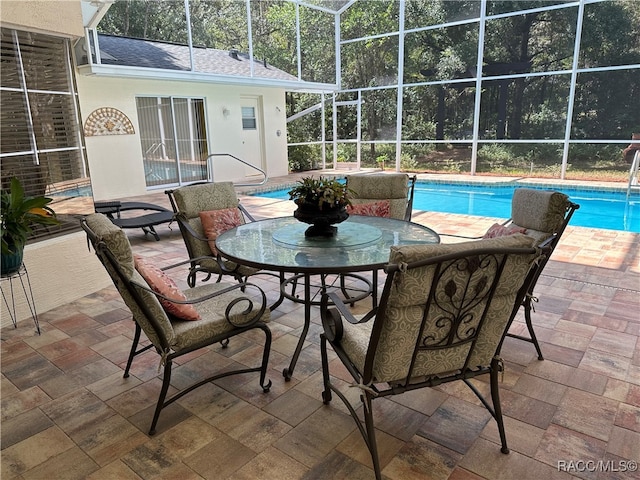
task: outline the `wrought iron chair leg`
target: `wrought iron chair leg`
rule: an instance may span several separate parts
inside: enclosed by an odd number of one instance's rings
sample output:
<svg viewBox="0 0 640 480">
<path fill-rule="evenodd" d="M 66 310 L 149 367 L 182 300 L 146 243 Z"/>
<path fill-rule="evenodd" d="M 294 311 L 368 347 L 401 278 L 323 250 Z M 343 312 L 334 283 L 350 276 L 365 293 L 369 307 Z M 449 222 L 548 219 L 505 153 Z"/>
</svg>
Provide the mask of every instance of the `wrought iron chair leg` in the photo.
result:
<svg viewBox="0 0 640 480">
<path fill-rule="evenodd" d="M 164 402 L 169 388 L 171 376 L 172 362 L 171 358 L 166 358 L 164 369 L 163 383 L 151 425 L 149 432 L 149 435 L 154 435 L 156 432 L 156 425 L 159 418 L 160 413 L 164 406 Z"/>
<path fill-rule="evenodd" d="M 328 364 L 327 345 L 327 341 L 326 337 L 324 333 L 320 334 L 321 344 L 321 360 L 323 376 L 323 383 L 324 389 L 322 393 L 323 404 L 329 404 L 332 399 L 330 384 L 329 371 Z"/>
<path fill-rule="evenodd" d="M 123 377 L 128 379 L 130 370 L 134 357 L 139 354 L 151 349 L 155 346 L 151 343 L 137 350 L 142 331 L 140 326 L 135 322 L 135 330 L 134 337 L 131 348 L 129 356 Z"/>
<path fill-rule="evenodd" d="M 194 288 L 196 279 L 196 271 L 190 269 L 189 273 L 187 277 L 187 284 L 189 287 L 190 288 Z"/>
<path fill-rule="evenodd" d="M 491 363 L 490 378 L 490 388 L 495 420 L 497 424 L 501 441 L 501 452 L 505 454 L 509 454 L 501 407 L 499 393 L 499 374 L 502 367 L 500 360 L 494 358 Z"/>
<path fill-rule="evenodd" d="M 136 349 L 141 335 L 141 327 L 135 322 L 135 330 L 134 337 L 124 373 L 123 378 L 128 378 L 131 365 L 134 357 L 136 353 Z"/>
<path fill-rule="evenodd" d="M 371 455 L 375 476 L 376 480 L 382 480 L 381 472 L 376 440 L 375 435 L 375 430 L 373 418 L 372 403 L 371 395 L 368 391 L 362 394 L 361 398 L 364 408 L 364 418 L 367 435 L 366 442 Z"/>
<path fill-rule="evenodd" d="M 530 337 L 533 344 L 537 352 L 538 356 L 538 360 L 544 360 L 541 349 L 536 336 L 533 328 L 531 314 L 532 308 L 531 301 L 531 297 L 527 296 L 523 302 L 524 310 L 525 320 Z"/>
</svg>

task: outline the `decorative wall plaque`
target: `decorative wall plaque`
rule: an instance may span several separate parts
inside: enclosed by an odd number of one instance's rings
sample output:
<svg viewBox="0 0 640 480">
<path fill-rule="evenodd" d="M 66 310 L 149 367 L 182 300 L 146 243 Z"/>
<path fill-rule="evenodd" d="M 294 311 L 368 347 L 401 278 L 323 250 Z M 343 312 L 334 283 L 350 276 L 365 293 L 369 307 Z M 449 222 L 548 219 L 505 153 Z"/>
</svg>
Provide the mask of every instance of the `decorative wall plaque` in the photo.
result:
<svg viewBox="0 0 640 480">
<path fill-rule="evenodd" d="M 110 107 L 103 107 L 93 111 L 85 121 L 84 130 L 84 136 L 114 135 L 135 134 L 134 128 L 128 117 L 118 109 Z"/>
</svg>

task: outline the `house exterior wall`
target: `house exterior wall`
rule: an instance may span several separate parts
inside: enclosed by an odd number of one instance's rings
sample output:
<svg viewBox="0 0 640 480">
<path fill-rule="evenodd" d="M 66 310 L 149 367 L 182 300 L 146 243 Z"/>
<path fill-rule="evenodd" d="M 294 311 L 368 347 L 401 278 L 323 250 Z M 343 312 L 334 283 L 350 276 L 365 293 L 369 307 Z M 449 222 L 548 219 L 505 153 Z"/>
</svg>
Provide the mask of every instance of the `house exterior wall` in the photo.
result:
<svg viewBox="0 0 640 480">
<path fill-rule="evenodd" d="M 253 97 L 258 99 L 262 116 L 257 119 L 261 125 L 263 137 L 264 167 L 269 177 L 286 175 L 288 171 L 285 106 L 285 94 L 283 89 L 234 86 L 189 82 L 87 76 L 78 74 L 77 79 L 81 113 L 84 120 L 95 110 L 102 107 L 110 107 L 118 109 L 130 119 L 135 129 L 134 135 L 88 136 L 85 141 L 94 197 L 97 201 L 123 197 L 131 197 L 147 193 L 136 103 L 136 96 L 163 96 L 196 97 L 205 99 L 207 130 L 210 153 L 228 153 L 243 159 L 242 138 L 241 97 Z M 238 181 L 245 178 L 246 167 L 224 157 L 215 161 L 214 181 Z M 228 114 L 223 114 L 223 107 L 229 110 Z"/>
<path fill-rule="evenodd" d="M 23 30 L 38 31 L 44 33 L 69 37 L 79 37 L 84 35 L 81 0 L 60 0 L 56 1 L 46 0 L 2 0 L 0 7 L 1 21 L 4 26 Z"/>
</svg>

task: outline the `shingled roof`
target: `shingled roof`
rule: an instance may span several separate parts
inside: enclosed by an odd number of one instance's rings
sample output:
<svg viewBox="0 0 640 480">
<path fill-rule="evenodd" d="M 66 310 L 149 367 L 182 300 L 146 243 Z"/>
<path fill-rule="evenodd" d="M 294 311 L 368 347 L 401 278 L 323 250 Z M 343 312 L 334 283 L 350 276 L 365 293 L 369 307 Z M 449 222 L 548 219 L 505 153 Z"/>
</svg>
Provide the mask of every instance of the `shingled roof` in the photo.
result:
<svg viewBox="0 0 640 480">
<path fill-rule="evenodd" d="M 191 67 L 190 62 L 189 47 L 185 45 L 132 38 L 100 34 L 98 38 L 102 64 L 189 71 Z M 250 68 L 251 64 L 248 55 L 232 50 L 222 50 L 200 47 L 193 47 L 194 70 L 198 72 L 241 77 L 251 77 Z M 254 72 L 254 77 L 268 78 L 276 80 L 296 81 L 297 77 L 289 74 L 263 61 L 254 60 L 253 64 Z"/>
</svg>

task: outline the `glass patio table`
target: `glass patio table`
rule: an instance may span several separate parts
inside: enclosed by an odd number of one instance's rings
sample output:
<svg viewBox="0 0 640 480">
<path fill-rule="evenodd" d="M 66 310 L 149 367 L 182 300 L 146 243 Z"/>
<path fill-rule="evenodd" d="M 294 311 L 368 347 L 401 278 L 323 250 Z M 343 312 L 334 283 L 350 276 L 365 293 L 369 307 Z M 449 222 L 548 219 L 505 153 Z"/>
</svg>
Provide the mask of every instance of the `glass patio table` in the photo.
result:
<svg viewBox="0 0 640 480">
<path fill-rule="evenodd" d="M 355 272 L 378 271 L 388 263 L 391 246 L 440 243 L 440 239 L 437 233 L 426 227 L 415 223 L 387 218 L 352 215 L 345 221 L 337 225 L 338 229 L 335 237 L 305 237 L 304 232 L 310 226 L 300 222 L 293 217 L 282 217 L 251 222 L 229 230 L 217 237 L 216 246 L 221 256 L 236 263 L 264 270 L 294 274 L 293 279 L 304 279 L 304 294 L 301 302 L 304 306 L 304 326 L 289 366 L 282 371 L 285 379 L 290 380 L 309 329 L 313 301 L 311 291 L 311 276 L 320 275 L 323 279 L 327 275 L 351 274 Z M 377 291 L 374 273 L 374 283 L 370 291 Z M 291 295 L 285 294 L 290 300 L 299 301 Z M 292 283 L 292 277 L 284 282 Z"/>
</svg>

